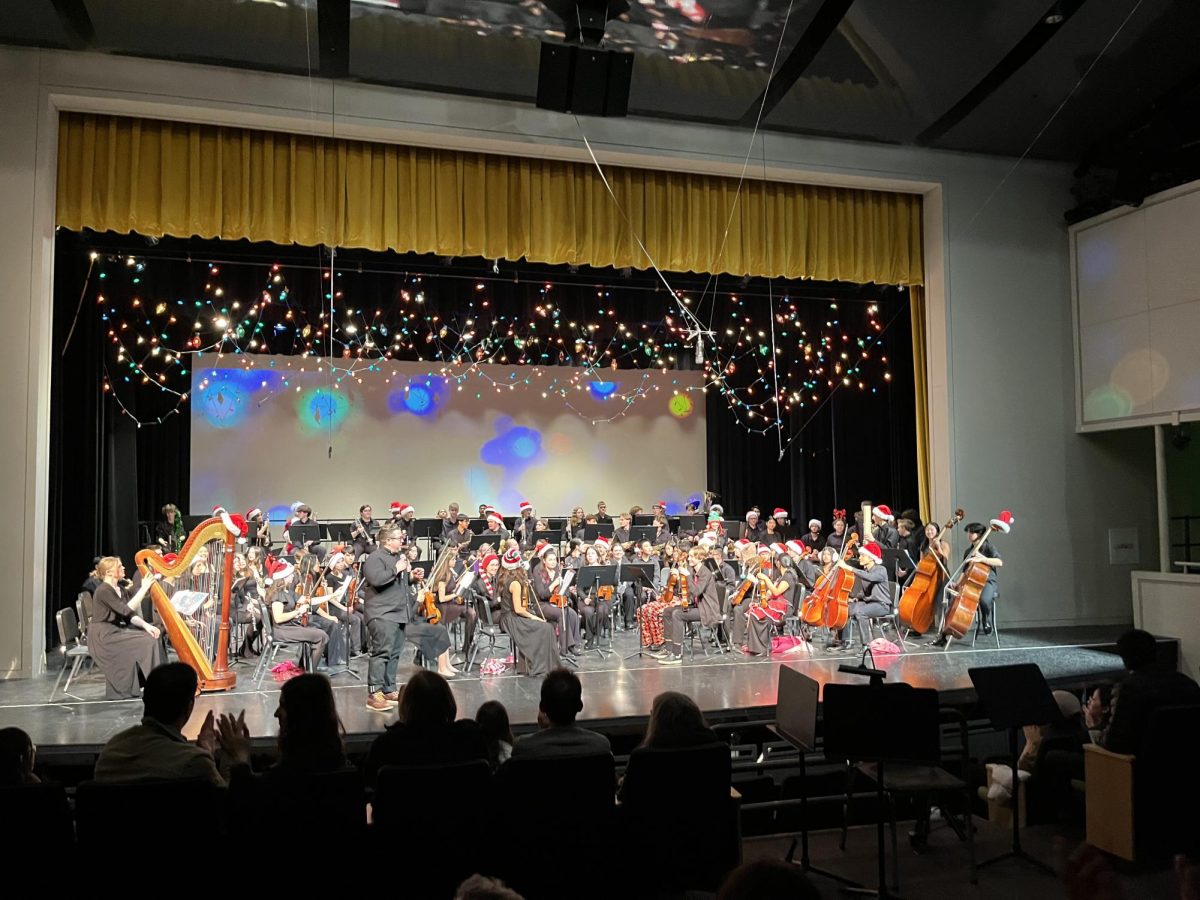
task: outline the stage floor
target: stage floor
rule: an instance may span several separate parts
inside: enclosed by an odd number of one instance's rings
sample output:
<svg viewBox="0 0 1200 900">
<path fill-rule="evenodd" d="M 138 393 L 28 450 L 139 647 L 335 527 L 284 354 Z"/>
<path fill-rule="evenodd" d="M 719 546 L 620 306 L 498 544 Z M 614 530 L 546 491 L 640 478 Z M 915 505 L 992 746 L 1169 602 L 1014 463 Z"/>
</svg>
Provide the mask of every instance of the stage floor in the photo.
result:
<svg viewBox="0 0 1200 900">
<path fill-rule="evenodd" d="M 822 683 L 861 681 L 860 677 L 837 672 L 840 664 L 858 663 L 859 654 L 806 649 L 764 661 L 739 654 L 705 656 L 699 651 L 680 666 L 664 667 L 649 657 L 622 658 L 637 651 L 636 632 L 617 632 L 612 655 L 586 654 L 578 670 L 583 684 L 585 706 L 580 718 L 609 729 L 632 727 L 648 715 L 653 698 L 665 689 L 690 694 L 714 723 L 733 718 L 770 718 L 775 704 L 778 665 L 796 667 Z M 965 642 L 945 651 L 923 642 L 911 645 L 907 654 L 876 660 L 892 680 L 939 690 L 945 703 L 969 703 L 974 696 L 966 670 L 972 667 L 1036 662 L 1052 686 L 1077 687 L 1093 680 L 1113 680 L 1121 673 L 1120 659 L 1109 652 L 1124 626 L 1004 631 L 999 649 L 989 637 L 973 649 Z M 56 672 L 32 680 L 0 682 L 0 727 L 17 726 L 28 732 L 39 747 L 89 751 L 141 718 L 141 701 L 104 701 L 103 678 L 91 672 L 71 683 L 71 697 L 60 694 L 48 701 Z M 259 691 L 252 684 L 253 664 L 238 664 L 239 686 L 232 692 L 200 696 L 186 733 L 194 737 L 206 712 L 246 712 L 246 723 L 256 739 L 274 736 L 278 686 L 268 673 Z M 504 702 L 516 731 L 536 723 L 540 679 L 515 674 L 490 677 L 462 677 L 451 682 L 461 716 L 472 716 L 481 703 L 492 699 Z M 344 673 L 332 678 L 339 710 L 348 736 L 380 732 L 396 715 L 372 712 L 365 708 L 366 690 L 363 683 Z M 406 680 L 417 669 L 401 664 L 400 681 Z M 366 658 L 355 660 L 354 669 L 365 675 Z"/>
</svg>

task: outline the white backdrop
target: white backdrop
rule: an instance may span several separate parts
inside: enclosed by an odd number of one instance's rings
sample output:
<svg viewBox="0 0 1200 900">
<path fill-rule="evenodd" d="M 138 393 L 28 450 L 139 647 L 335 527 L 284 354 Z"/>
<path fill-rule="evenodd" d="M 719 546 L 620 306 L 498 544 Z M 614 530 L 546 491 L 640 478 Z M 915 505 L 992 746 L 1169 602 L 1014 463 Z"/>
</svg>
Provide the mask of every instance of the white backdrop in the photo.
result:
<svg viewBox="0 0 1200 900">
<path fill-rule="evenodd" d="M 202 515 L 218 504 L 240 512 L 257 505 L 280 519 L 293 501 L 308 502 L 318 519 L 351 518 L 362 503 L 372 503 L 376 517 L 385 517 L 393 499 L 415 506 L 418 517 L 429 517 L 455 500 L 469 513 L 480 503 L 494 504 L 504 515 L 517 515 L 517 504 L 526 498 L 547 515 L 565 513 L 578 503 L 590 511 L 603 498 L 611 512 L 664 499 L 673 510 L 704 490 L 707 477 L 703 373 L 647 370 L 591 371 L 564 367 L 462 366 L 444 369 L 441 364 L 397 362 L 345 372 L 315 358 L 231 355 L 218 361 L 215 356 L 194 366 L 191 406 L 191 512 Z"/>
</svg>

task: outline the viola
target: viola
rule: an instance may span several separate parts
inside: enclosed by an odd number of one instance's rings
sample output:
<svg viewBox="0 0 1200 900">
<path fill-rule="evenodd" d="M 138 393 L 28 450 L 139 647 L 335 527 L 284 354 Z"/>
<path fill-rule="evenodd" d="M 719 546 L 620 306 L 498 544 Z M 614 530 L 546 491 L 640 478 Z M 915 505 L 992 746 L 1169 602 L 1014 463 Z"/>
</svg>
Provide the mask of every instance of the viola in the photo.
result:
<svg viewBox="0 0 1200 900">
<path fill-rule="evenodd" d="M 752 574 L 748 577 L 744 578 L 730 599 L 731 606 L 739 606 L 744 602 L 756 583 L 756 578 Z"/>
<path fill-rule="evenodd" d="M 677 574 L 673 572 L 669 576 L 664 589 L 659 599 L 661 603 L 669 604 L 673 602 L 676 588 L 679 579 Z"/>
<path fill-rule="evenodd" d="M 931 542 L 904 590 L 897 609 L 901 625 L 919 633 L 925 633 L 933 624 L 940 578 L 939 573 L 942 567 L 934 548 L 940 545 L 945 534 L 964 518 L 964 512 L 960 507 L 942 527 L 935 541 Z"/>
<path fill-rule="evenodd" d="M 839 566 L 830 574 L 824 607 L 824 625 L 832 631 L 839 631 L 848 623 L 848 612 L 849 596 L 856 582 L 853 573 Z M 857 542 L 857 534 L 850 534 L 846 540 L 841 559 L 845 562 Z"/>
</svg>

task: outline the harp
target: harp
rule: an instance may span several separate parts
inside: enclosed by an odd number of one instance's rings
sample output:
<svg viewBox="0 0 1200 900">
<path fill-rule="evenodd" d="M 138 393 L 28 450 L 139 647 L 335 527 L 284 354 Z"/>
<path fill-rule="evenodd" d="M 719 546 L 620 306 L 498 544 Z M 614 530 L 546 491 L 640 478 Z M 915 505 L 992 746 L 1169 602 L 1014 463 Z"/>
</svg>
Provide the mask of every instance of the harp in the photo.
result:
<svg viewBox="0 0 1200 900">
<path fill-rule="evenodd" d="M 220 517 L 213 517 L 201 523 L 191 532 L 171 564 L 152 550 L 142 550 L 136 554 L 135 561 L 143 578 L 155 572 L 172 581 L 175 589 L 208 593 L 204 611 L 198 610 L 196 630 L 176 608 L 161 581 L 153 582 L 150 595 L 163 628 L 180 661 L 189 665 L 196 671 L 201 691 L 229 690 L 236 685 L 236 674 L 228 667 L 231 597 L 236 535 L 230 531 Z"/>
</svg>

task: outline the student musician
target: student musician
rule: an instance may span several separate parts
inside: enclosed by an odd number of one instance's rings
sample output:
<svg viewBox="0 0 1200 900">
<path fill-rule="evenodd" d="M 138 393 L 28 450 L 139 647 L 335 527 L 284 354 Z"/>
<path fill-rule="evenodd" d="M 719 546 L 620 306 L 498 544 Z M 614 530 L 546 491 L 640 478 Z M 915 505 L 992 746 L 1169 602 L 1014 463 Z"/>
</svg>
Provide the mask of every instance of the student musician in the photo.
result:
<svg viewBox="0 0 1200 900">
<path fill-rule="evenodd" d="M 489 509 L 486 516 L 487 527 L 480 534 L 486 535 L 494 541 L 494 545 L 497 549 L 501 549 L 504 541 L 508 540 L 511 536 L 509 531 L 504 526 L 503 518 L 495 509 Z"/>
<path fill-rule="evenodd" d="M 469 588 L 476 603 L 486 604 L 494 616 L 501 611 L 501 603 L 496 588 L 496 582 L 501 569 L 501 560 L 499 555 L 491 552 L 485 552 L 474 564 L 475 577 Z"/>
<path fill-rule="evenodd" d="M 748 598 L 746 645 L 747 653 L 758 656 L 770 656 L 771 641 L 786 616 L 791 615 L 795 607 L 794 599 L 799 577 L 788 551 L 784 545 L 774 545 L 771 549 L 772 555 L 764 563 L 757 575 L 758 585 L 757 597 Z"/>
<path fill-rule="evenodd" d="M 362 652 L 366 645 L 367 634 L 364 616 L 361 610 L 357 608 L 357 597 L 347 592 L 340 601 L 331 600 L 328 604 L 328 611 L 340 624 L 349 626 L 349 642 L 354 654 Z M 361 583 L 350 566 L 350 560 L 344 552 L 334 552 L 327 561 L 324 579 L 330 593 L 334 593 L 351 580 L 355 580 L 354 591 L 356 595 Z"/>
<path fill-rule="evenodd" d="M 903 585 L 914 570 L 920 558 L 919 548 L 921 541 L 921 536 L 915 533 L 915 522 L 909 518 L 901 517 L 896 522 L 896 530 L 898 534 L 898 541 L 896 549 L 900 551 L 896 566 L 896 583 Z"/>
<path fill-rule="evenodd" d="M 265 607 L 266 585 L 262 567 L 263 549 L 252 545 L 239 560 L 235 558 L 235 578 L 231 587 L 231 620 L 245 626 L 244 637 L 237 654 L 244 658 L 258 655 L 253 648 L 262 630 L 262 618 Z"/>
<path fill-rule="evenodd" d="M 752 508 L 746 513 L 745 522 L 740 535 L 741 539 L 747 540 L 753 543 L 759 543 L 763 541 L 763 537 L 766 531 L 765 526 L 760 524 L 760 514 L 758 508 Z"/>
<path fill-rule="evenodd" d="M 773 516 L 765 520 L 764 527 L 764 532 L 762 542 L 769 546 L 778 543 L 782 544 L 786 541 L 786 537 L 783 532 L 780 520 Z"/>
<path fill-rule="evenodd" d="M 393 511 L 393 516 L 397 518 L 395 524 L 405 535 L 405 543 L 410 545 L 415 543 L 415 510 L 410 504 L 404 503 L 400 503 L 398 509 Z"/>
<path fill-rule="evenodd" d="M 627 551 L 632 551 L 633 547 L 633 543 L 630 532 L 632 519 L 628 513 L 621 513 L 618 519 L 618 523 L 614 530 L 612 540 L 613 545 L 620 545 Z"/>
<path fill-rule="evenodd" d="M 444 537 L 444 547 L 458 547 L 461 553 L 470 543 L 474 535 L 469 529 L 469 520 L 466 514 L 460 513 L 456 517 L 455 527 Z"/>
<path fill-rule="evenodd" d="M 611 524 L 613 520 L 607 512 L 607 506 L 605 501 L 602 500 L 597 502 L 597 511 L 593 518 L 596 524 Z"/>
<path fill-rule="evenodd" d="M 522 551 L 532 550 L 536 544 L 535 535 L 537 521 L 534 515 L 534 506 L 528 501 L 521 501 L 519 505 L 519 517 L 512 534 L 517 540 Z"/>
<path fill-rule="evenodd" d="M 580 621 L 586 605 L 580 596 L 578 611 L 569 605 L 559 606 L 549 601 L 555 589 L 561 582 L 562 573 L 557 555 L 551 545 L 546 544 L 540 548 L 540 555 L 534 557 L 538 561 L 529 578 L 529 583 L 533 593 L 533 601 L 541 618 L 553 626 L 558 637 L 560 653 L 574 656 L 580 643 Z"/>
<path fill-rule="evenodd" d="M 980 622 L 984 634 L 990 634 L 994 631 L 992 617 L 996 595 L 998 591 L 997 569 L 1003 566 L 1003 561 L 989 540 L 985 540 L 976 552 L 972 553 L 972 547 L 986 532 L 986 526 L 975 521 L 964 526 L 969 543 L 963 554 L 963 566 L 975 562 L 982 562 L 990 566 L 987 581 L 980 594 L 977 614 L 981 617 Z M 947 635 L 943 632 L 935 642 L 936 646 L 943 646 L 947 641 Z M 993 520 L 993 524 L 997 524 L 999 520 Z"/>
<path fill-rule="evenodd" d="M 270 549 L 272 542 L 269 519 L 267 520 L 261 508 L 255 507 L 246 512 L 246 517 L 248 528 L 249 542 L 252 546 L 261 548 L 265 551 Z"/>
<path fill-rule="evenodd" d="M 786 542 L 789 538 L 791 533 L 788 512 L 782 508 L 778 507 L 773 510 L 771 521 L 775 522 L 775 527 L 779 535 L 779 541 Z"/>
<path fill-rule="evenodd" d="M 156 525 L 155 530 L 156 541 L 163 553 L 177 553 L 186 539 L 181 516 L 178 509 L 174 504 L 168 503 L 161 508 L 162 518 Z"/>
<path fill-rule="evenodd" d="M 899 534 L 894 525 L 895 516 L 887 505 L 881 504 L 872 508 L 871 517 L 873 538 L 884 549 L 896 549 L 899 544 Z"/>
<path fill-rule="evenodd" d="M 157 574 L 147 577 L 134 594 L 125 586 L 123 565 L 117 557 L 103 557 L 97 563 L 96 572 L 101 582 L 93 595 L 94 620 L 88 629 L 88 647 L 97 666 L 105 677 L 107 699 L 135 699 L 140 696 L 142 679 L 164 661 L 160 640 L 160 630 L 142 616 L 142 604 L 152 585 L 158 578 Z"/>
<path fill-rule="evenodd" d="M 669 520 L 664 512 L 656 512 L 653 524 L 657 530 L 653 542 L 653 546 L 663 546 L 670 540 L 671 534 Z"/>
<path fill-rule="evenodd" d="M 438 673 L 449 680 L 463 673 L 453 667 L 450 658 L 450 650 L 452 643 L 447 626 L 440 622 L 436 624 L 430 623 L 421 615 L 420 600 L 425 588 L 423 580 L 424 573 L 421 568 L 413 568 L 409 559 L 404 557 L 408 564 L 402 563 L 398 578 L 407 587 L 408 611 L 408 623 L 404 631 L 404 639 L 416 647 L 419 661 L 435 660 Z"/>
<path fill-rule="evenodd" d="M 840 557 L 834 565 L 853 572 L 856 580 L 854 591 L 859 598 L 850 601 L 848 607 L 849 618 L 845 627 L 825 645 L 825 649 L 841 649 L 848 645 L 849 630 L 856 622 L 864 647 L 869 643 L 867 628 L 864 619 L 875 618 L 888 615 L 892 612 L 893 594 L 892 586 L 882 562 L 882 549 L 876 541 L 868 541 L 859 547 L 858 557 L 861 569 L 854 569 Z"/>
<path fill-rule="evenodd" d="M 524 660 L 527 674 L 538 676 L 547 674 L 559 666 L 559 654 L 553 626 L 540 617 L 537 603 L 533 598 L 533 589 L 519 549 L 512 548 L 505 552 L 503 560 L 489 561 L 501 570 L 494 586 L 501 606 L 501 626 L 510 637 L 516 651 L 514 655 Z"/>
<path fill-rule="evenodd" d="M 580 506 L 575 506 L 572 511 L 566 527 L 566 533 L 565 537 L 569 540 L 583 540 L 586 522 L 583 508 Z"/>
<path fill-rule="evenodd" d="M 310 653 L 311 664 L 314 669 L 320 664 L 330 639 L 329 632 L 312 624 L 313 615 L 309 598 L 300 596 L 294 591 L 295 568 L 285 561 L 268 558 L 266 562 L 266 573 L 269 581 L 266 597 L 274 633 L 282 638 L 307 645 Z"/>
<path fill-rule="evenodd" d="M 737 590 L 744 581 L 749 580 L 753 582 L 741 603 L 736 607 L 731 607 L 732 617 L 730 637 L 734 647 L 744 648 L 746 644 L 749 618 L 748 614 L 751 606 L 759 599 L 759 574 L 770 569 L 772 550 L 766 546 L 741 539 L 735 543 L 735 557 L 739 563 Z"/>
<path fill-rule="evenodd" d="M 665 645 L 665 616 L 670 604 L 679 602 L 675 598 L 679 591 L 678 582 L 687 570 L 686 550 L 680 547 L 667 546 L 664 558 L 672 561 L 660 568 L 656 585 L 656 597 L 642 604 L 636 612 L 642 646 L 649 649 L 652 654 L 662 651 Z M 666 590 L 673 580 L 675 584 L 669 596 Z"/>
<path fill-rule="evenodd" d="M 459 618 L 464 619 L 462 655 L 468 659 L 478 618 L 478 612 L 473 601 L 473 595 L 467 590 L 461 594 L 454 588 L 462 572 L 462 566 L 456 565 L 457 559 L 451 562 L 439 583 L 431 586 L 437 597 L 437 603 L 442 616 L 441 623 L 449 630 Z"/>
<path fill-rule="evenodd" d="M 677 665 L 682 663 L 682 644 L 686 627 L 685 622 L 699 622 L 702 626 L 714 627 L 722 621 L 721 600 L 715 573 L 705 563 L 706 551 L 694 547 L 687 555 L 679 577 L 688 579 L 687 606 L 683 606 L 683 596 L 677 595 L 668 606 L 664 613 L 665 656 L 658 661 L 664 665 Z"/>
<path fill-rule="evenodd" d="M 812 518 L 808 522 L 808 530 L 799 540 L 807 549 L 810 554 L 820 550 L 825 544 L 822 534 L 822 523 L 820 519 Z"/>
<path fill-rule="evenodd" d="M 448 505 L 444 515 L 438 515 L 442 520 L 441 524 L 440 541 L 442 546 L 444 546 L 451 532 L 456 530 L 460 512 L 460 506 L 458 502 L 453 502 Z"/>
<path fill-rule="evenodd" d="M 295 507 L 295 518 L 289 521 L 284 533 L 284 539 L 287 545 L 286 550 L 287 554 L 292 555 L 307 553 L 311 553 L 318 561 L 323 560 L 326 555 L 326 550 L 320 542 L 319 533 L 315 539 L 306 539 L 301 543 L 293 542 L 291 535 L 291 528 L 297 525 L 320 525 L 313 516 L 311 507 L 306 504 L 300 503 Z"/>
<path fill-rule="evenodd" d="M 369 503 L 360 506 L 358 519 L 353 523 L 350 536 L 353 542 L 354 560 L 359 560 L 374 550 L 376 542 L 375 538 L 379 527 L 378 523 L 373 520 L 373 512 Z"/>
<path fill-rule="evenodd" d="M 833 509 L 832 525 L 833 531 L 826 539 L 825 546 L 837 554 L 841 553 L 845 544 L 847 527 L 846 509 Z"/>
</svg>

